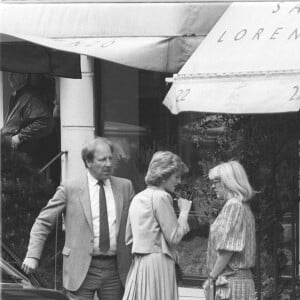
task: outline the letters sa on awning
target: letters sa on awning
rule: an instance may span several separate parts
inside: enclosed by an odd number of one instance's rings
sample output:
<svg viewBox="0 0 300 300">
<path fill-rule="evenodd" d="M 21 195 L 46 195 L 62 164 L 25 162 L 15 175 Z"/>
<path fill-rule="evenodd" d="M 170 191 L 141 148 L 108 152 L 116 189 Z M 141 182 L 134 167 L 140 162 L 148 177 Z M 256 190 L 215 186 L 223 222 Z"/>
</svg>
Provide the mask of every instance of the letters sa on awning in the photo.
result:
<svg viewBox="0 0 300 300">
<path fill-rule="evenodd" d="M 177 75 L 172 78 L 173 84 L 163 103 L 175 114 L 183 111 L 193 111 L 242 114 L 253 113 L 274 113 L 299 111 L 300 107 L 300 3 L 290 2 L 279 3 L 263 2 L 253 2 L 249 3 L 233 3 L 227 10 L 221 18 Z"/>
</svg>

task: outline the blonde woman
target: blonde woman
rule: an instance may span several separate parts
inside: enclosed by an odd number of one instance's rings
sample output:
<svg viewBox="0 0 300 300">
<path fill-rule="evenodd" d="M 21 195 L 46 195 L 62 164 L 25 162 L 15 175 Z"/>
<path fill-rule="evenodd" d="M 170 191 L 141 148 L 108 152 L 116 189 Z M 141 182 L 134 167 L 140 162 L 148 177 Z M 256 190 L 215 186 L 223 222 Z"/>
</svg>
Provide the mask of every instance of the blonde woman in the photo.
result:
<svg viewBox="0 0 300 300">
<path fill-rule="evenodd" d="M 123 300 L 178 300 L 178 293 L 175 272 L 176 253 L 174 249 L 174 245 L 178 244 L 184 235 L 190 230 L 187 221 L 189 211 L 191 207 L 191 201 L 179 198 L 178 203 L 180 210 L 180 214 L 178 220 L 175 214 L 172 203 L 173 200 L 169 193 L 174 191 L 176 187 L 181 181 L 181 175 L 187 171 L 187 167 L 177 155 L 168 151 L 159 151 L 154 154 L 150 163 L 147 174 L 145 178 L 147 188 L 134 197 L 130 206 L 126 232 L 126 244 L 132 244 L 133 261 L 127 278 Z"/>
<path fill-rule="evenodd" d="M 251 300 L 255 300 L 255 294 L 254 283 L 250 268 L 254 267 L 256 247 L 255 238 L 255 220 L 249 205 L 249 201 L 255 193 L 249 183 L 247 175 L 242 165 L 236 161 L 230 161 L 219 165 L 209 171 L 209 178 L 212 182 L 212 186 L 218 198 L 226 201 L 224 206 L 216 219 L 211 225 L 208 245 L 207 264 L 209 272 L 209 279 L 205 281 L 203 288 L 207 291 L 208 299 Z M 209 287 L 215 282 L 215 296 L 209 295 Z"/>
</svg>

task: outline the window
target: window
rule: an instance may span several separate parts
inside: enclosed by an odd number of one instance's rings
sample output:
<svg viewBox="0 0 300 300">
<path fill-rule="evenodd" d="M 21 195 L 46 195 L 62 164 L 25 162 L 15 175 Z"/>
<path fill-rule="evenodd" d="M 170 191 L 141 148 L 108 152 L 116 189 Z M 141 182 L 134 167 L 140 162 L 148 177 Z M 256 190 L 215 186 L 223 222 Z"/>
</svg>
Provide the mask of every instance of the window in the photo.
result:
<svg viewBox="0 0 300 300">
<path fill-rule="evenodd" d="M 162 103 L 168 89 L 164 80 L 169 74 L 140 70 L 107 62 L 96 61 L 95 68 L 95 74 L 97 102 L 96 117 L 98 121 L 98 133 L 103 132 L 115 145 L 115 175 L 131 179 L 137 193 L 145 188 L 144 179 L 150 159 L 156 150 L 170 150 L 180 155 L 194 173 L 196 168 L 191 165 L 195 162 L 189 156 L 191 151 L 188 144 L 181 140 L 180 128 L 183 122 L 180 118 L 172 115 Z M 190 217 L 191 231 L 178 248 L 180 255 L 180 265 L 185 273 L 198 278 L 205 273 L 205 267 L 208 226 L 201 223 L 199 212 L 194 209 Z"/>
</svg>

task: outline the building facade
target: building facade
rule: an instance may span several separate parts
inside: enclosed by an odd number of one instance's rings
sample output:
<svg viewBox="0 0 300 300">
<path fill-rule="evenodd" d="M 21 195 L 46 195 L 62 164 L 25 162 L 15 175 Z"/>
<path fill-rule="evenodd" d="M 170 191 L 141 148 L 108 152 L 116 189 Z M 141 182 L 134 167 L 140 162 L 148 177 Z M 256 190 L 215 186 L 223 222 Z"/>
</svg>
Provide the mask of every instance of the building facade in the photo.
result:
<svg viewBox="0 0 300 300">
<path fill-rule="evenodd" d="M 7 83 L 7 71 L 35 73 L 42 73 L 55 78 L 55 98 L 60 104 L 60 119 L 61 151 L 66 152 L 61 158 L 62 179 L 82 173 L 85 166 L 81 163 L 80 152 L 83 144 L 96 135 L 103 135 L 112 140 L 115 146 L 115 174 L 129 178 L 134 182 L 136 192 L 144 188 L 144 176 L 147 164 L 154 151 L 166 149 L 179 153 L 190 167 L 190 173 L 181 190 L 182 195 L 194 200 L 194 205 L 190 220 L 192 231 L 179 249 L 186 277 L 195 285 L 200 284 L 194 278 L 206 276 L 205 258 L 208 224 L 214 216 L 213 200 L 208 187 L 207 172 L 217 161 L 234 157 L 241 159 L 252 157 L 256 161 L 247 165 L 252 172 L 251 178 L 255 181 L 255 187 L 261 191 L 262 198 L 272 198 L 273 204 L 269 222 L 263 222 L 269 212 L 263 209 L 257 210 L 261 222 L 258 233 L 259 239 L 264 242 L 266 236 L 273 236 L 268 246 L 273 247 L 272 257 L 266 268 L 274 268 L 261 273 L 262 263 L 268 253 L 262 250 L 258 258 L 260 267 L 255 270 L 259 299 L 278 299 L 284 291 L 295 300 L 299 261 L 299 115 L 295 113 L 288 115 L 250 118 L 231 115 L 197 112 L 184 112 L 175 116 L 162 104 L 171 86 L 165 80 L 179 71 L 230 5 L 229 1 L 219 2 L 207 1 L 128 1 L 123 3 L 115 1 L 53 1 L 4 1 L 0 4 L 2 57 L 0 88 L 3 100 L 0 107 L 0 127 L 7 110 L 10 92 Z M 274 136 L 269 128 L 275 124 L 280 124 L 283 130 Z M 245 148 L 234 148 L 237 139 L 249 147 L 248 154 L 244 155 Z M 271 160 L 268 152 L 275 144 L 279 152 Z M 264 160 L 259 164 L 259 152 L 265 148 Z M 32 63 L 32 53 L 39 53 L 37 63 Z M 13 57 L 11 47 L 22 47 Z M 279 253 L 285 262 L 282 266 L 278 258 Z M 253 138 L 251 146 L 247 144 L 247 137 Z M 263 293 L 269 289 L 271 298 Z M 258 152 L 251 157 L 253 148 Z M 24 49 L 30 46 L 29 55 Z M 259 147 L 255 149 L 256 141 L 260 142 Z M 275 229 L 278 224 L 282 234 Z M 74 55 L 70 61 L 64 58 Z M 261 139 L 262 131 L 266 138 Z M 254 174 L 258 166 L 259 172 Z"/>
</svg>

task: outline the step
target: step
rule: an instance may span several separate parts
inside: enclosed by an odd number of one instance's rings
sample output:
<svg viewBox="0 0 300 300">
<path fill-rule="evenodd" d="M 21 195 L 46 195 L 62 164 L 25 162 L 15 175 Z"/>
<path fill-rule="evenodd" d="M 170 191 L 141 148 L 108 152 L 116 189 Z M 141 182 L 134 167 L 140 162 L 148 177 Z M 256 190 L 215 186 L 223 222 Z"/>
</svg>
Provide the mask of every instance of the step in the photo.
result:
<svg viewBox="0 0 300 300">
<path fill-rule="evenodd" d="M 204 293 L 203 289 L 197 288 L 195 288 L 179 287 L 179 300 L 204 300 L 206 299 Z"/>
</svg>

